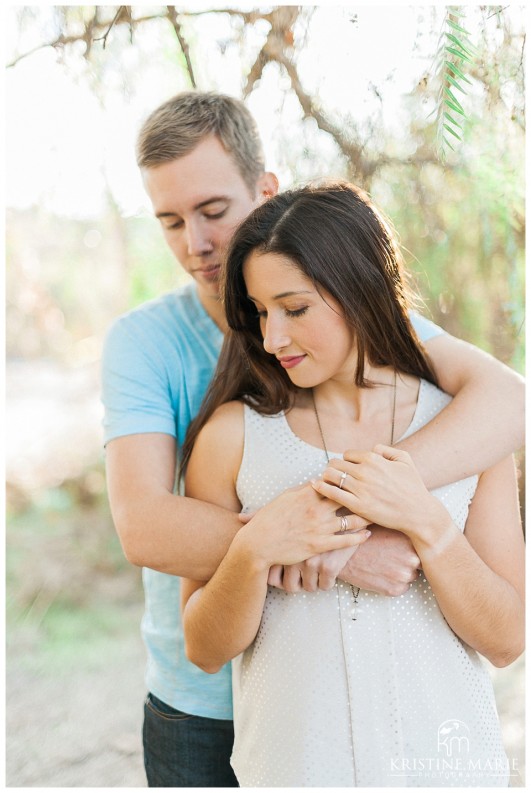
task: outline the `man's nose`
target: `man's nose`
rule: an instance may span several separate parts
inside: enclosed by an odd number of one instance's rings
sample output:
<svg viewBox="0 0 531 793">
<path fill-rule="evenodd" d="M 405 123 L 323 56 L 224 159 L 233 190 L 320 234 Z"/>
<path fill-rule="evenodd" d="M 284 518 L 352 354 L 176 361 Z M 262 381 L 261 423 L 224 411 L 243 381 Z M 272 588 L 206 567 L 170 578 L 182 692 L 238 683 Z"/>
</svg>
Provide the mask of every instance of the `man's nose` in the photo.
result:
<svg viewBox="0 0 531 793">
<path fill-rule="evenodd" d="M 212 252 L 213 248 L 212 242 L 203 225 L 199 222 L 192 222 L 187 225 L 186 230 L 187 251 L 189 256 L 202 256 Z"/>
</svg>

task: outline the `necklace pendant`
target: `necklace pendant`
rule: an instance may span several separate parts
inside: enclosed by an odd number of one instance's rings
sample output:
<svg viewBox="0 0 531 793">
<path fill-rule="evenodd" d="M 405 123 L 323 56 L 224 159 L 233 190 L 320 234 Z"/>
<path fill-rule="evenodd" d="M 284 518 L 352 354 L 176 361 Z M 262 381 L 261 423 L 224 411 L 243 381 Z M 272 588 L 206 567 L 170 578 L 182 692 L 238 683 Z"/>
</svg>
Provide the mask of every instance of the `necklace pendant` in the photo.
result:
<svg viewBox="0 0 531 793">
<path fill-rule="evenodd" d="M 358 596 L 361 588 L 351 586 L 351 589 L 353 597 L 353 604 L 350 612 L 350 616 L 353 621 L 357 621 L 358 608 L 357 610 L 358 602 Z"/>
</svg>

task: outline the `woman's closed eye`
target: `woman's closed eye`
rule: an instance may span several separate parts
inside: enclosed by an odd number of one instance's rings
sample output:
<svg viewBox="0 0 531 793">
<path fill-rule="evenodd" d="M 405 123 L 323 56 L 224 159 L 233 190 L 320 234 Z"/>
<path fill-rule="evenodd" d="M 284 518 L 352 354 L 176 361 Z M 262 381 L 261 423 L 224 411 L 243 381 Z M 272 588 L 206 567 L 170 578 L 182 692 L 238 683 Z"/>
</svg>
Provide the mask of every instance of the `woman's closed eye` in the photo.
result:
<svg viewBox="0 0 531 793">
<path fill-rule="evenodd" d="M 287 316 L 292 317 L 299 317 L 305 314 L 308 309 L 308 306 L 306 306 L 296 309 L 285 309 L 285 312 Z"/>
<path fill-rule="evenodd" d="M 286 316 L 291 317 L 299 317 L 305 314 L 308 309 L 308 306 L 306 306 L 296 309 L 287 309 L 289 308 L 284 309 Z M 267 310 L 257 310 L 256 316 L 261 319 L 267 317 Z"/>
</svg>

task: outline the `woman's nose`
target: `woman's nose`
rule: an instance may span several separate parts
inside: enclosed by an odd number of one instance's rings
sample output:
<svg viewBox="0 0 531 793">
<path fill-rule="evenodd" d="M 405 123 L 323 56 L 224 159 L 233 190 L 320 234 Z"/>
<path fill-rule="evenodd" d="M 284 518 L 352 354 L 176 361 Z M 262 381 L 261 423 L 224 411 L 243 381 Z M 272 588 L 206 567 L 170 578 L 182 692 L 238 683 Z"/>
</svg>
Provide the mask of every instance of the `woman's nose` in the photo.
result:
<svg viewBox="0 0 531 793">
<path fill-rule="evenodd" d="M 265 321 L 265 327 L 263 330 L 263 342 L 264 348 L 268 353 L 277 354 L 289 345 L 291 340 L 285 329 L 283 321 L 275 320 L 269 314 Z"/>
</svg>

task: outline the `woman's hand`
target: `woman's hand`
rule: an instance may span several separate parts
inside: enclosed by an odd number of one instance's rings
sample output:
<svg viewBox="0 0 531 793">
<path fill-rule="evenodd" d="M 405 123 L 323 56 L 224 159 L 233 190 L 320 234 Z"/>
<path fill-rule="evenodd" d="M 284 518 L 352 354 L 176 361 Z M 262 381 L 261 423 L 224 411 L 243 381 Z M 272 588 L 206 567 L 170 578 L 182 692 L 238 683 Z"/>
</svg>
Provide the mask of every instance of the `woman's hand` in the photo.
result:
<svg viewBox="0 0 531 793">
<path fill-rule="evenodd" d="M 244 548 L 259 565 L 269 568 L 274 564 L 288 565 L 295 564 L 321 553 L 347 547 L 352 549 L 366 540 L 370 535 L 370 531 L 364 529 L 350 534 L 359 522 L 355 515 L 349 515 L 342 518 L 336 515 L 339 504 L 320 496 L 309 483 L 300 487 L 287 490 L 257 512 L 238 533 L 234 541 L 240 549 Z"/>
<path fill-rule="evenodd" d="M 430 494 L 423 482 L 409 454 L 401 450 L 380 444 L 371 452 L 346 451 L 343 459 L 331 460 L 321 479 L 313 482 L 313 487 L 319 494 L 335 501 L 370 522 L 406 533 L 413 543 L 420 542 L 430 545 L 439 540 L 453 525 L 450 516 L 439 500 Z"/>
</svg>

